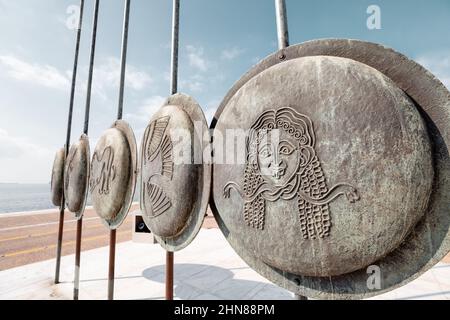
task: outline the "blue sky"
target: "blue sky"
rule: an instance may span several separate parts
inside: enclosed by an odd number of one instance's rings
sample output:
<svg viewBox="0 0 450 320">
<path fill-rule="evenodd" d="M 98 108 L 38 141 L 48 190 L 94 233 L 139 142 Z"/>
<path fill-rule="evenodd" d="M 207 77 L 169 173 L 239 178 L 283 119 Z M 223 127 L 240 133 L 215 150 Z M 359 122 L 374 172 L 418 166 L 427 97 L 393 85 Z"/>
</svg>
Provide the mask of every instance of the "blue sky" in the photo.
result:
<svg viewBox="0 0 450 320">
<path fill-rule="evenodd" d="M 69 88 L 76 33 L 67 27 L 70 6 L 80 4 L 75 0 L 0 0 L 0 182 L 48 183 L 55 150 L 64 144 L 69 96 Z M 192 95 L 200 102 L 208 118 L 212 116 L 219 103 L 233 83 L 247 70 L 258 61 L 277 49 L 274 0 L 181 0 L 181 25 L 179 91 Z M 352 38 L 382 43 L 401 52 L 425 65 L 450 88 L 450 0 L 415 0 L 287 0 L 291 44 L 319 38 Z M 127 81 L 125 96 L 125 119 L 130 122 L 139 141 L 147 123 L 169 92 L 170 46 L 172 0 L 131 0 L 131 14 Z M 102 0 L 100 6 L 96 63 L 94 77 L 90 134 L 92 149 L 103 130 L 111 125 L 116 114 L 123 5 L 124 0 Z M 86 0 L 72 138 L 77 140 L 82 131 L 93 4 L 94 0 Z M 381 30 L 368 30 L 366 23 L 368 16 L 366 10 L 371 5 L 378 5 L 381 10 Z"/>
</svg>

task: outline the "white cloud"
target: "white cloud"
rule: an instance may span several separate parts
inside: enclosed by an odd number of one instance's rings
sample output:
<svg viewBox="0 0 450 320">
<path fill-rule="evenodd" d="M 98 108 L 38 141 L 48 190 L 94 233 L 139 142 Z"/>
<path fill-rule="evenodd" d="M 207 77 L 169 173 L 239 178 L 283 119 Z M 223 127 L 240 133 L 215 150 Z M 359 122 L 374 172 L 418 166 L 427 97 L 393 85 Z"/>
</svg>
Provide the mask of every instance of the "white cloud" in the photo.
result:
<svg viewBox="0 0 450 320">
<path fill-rule="evenodd" d="M 422 65 L 435 75 L 449 90 L 450 88 L 450 51 L 445 53 L 435 53 L 427 54 L 420 56 L 415 60 Z"/>
<path fill-rule="evenodd" d="M 180 87 L 191 92 L 198 93 L 203 91 L 205 86 L 205 79 L 202 75 L 198 74 L 195 74 L 191 76 L 190 75 L 189 79 L 183 80 L 180 83 Z"/>
<path fill-rule="evenodd" d="M 139 106 L 136 113 L 128 113 L 125 117 L 131 121 L 142 124 L 143 123 L 147 124 L 150 120 L 153 115 L 157 112 L 166 100 L 166 98 L 158 95 L 150 97 L 144 100 L 140 107 Z"/>
<path fill-rule="evenodd" d="M 10 136 L 6 130 L 0 129 L 0 158 L 7 158 L 11 157 L 11 158 L 23 155 L 30 152 L 38 156 L 43 155 L 48 155 L 49 150 L 36 144 L 31 143 L 26 140 L 27 139 Z"/>
<path fill-rule="evenodd" d="M 70 81 L 67 75 L 52 66 L 29 63 L 11 55 L 2 55 L 0 58 L 0 62 L 6 69 L 9 76 L 16 80 L 59 90 L 67 90 L 69 87 Z"/>
<path fill-rule="evenodd" d="M 210 100 L 205 106 L 205 115 L 206 119 L 209 124 L 211 123 L 218 108 L 221 102 L 221 100 L 217 98 L 216 99 Z"/>
<path fill-rule="evenodd" d="M 24 150 L 23 149 L 13 138 L 9 136 L 7 132 L 4 130 L 0 129 L 0 157 L 3 158 L 13 158 L 22 155 Z"/>
<path fill-rule="evenodd" d="M 62 72 L 53 66 L 36 64 L 27 62 L 11 55 L 0 56 L 0 65 L 4 66 L 8 75 L 14 79 L 36 85 L 62 90 L 68 90 L 71 82 L 72 72 L 70 71 Z M 95 93 L 106 99 L 108 89 L 113 89 L 118 87 L 120 80 L 120 63 L 119 59 L 112 57 L 108 57 L 99 63 L 94 69 L 93 89 Z M 126 78 L 126 87 L 137 91 L 142 90 L 151 84 L 153 80 L 149 74 L 133 65 L 127 63 Z M 78 84 L 83 91 L 86 85 L 88 69 L 86 65 L 82 70 Z"/>
<path fill-rule="evenodd" d="M 7 131 L 0 129 L 0 182 L 8 182 L 37 183 L 48 182 L 50 179 L 50 172 L 53 160 L 55 150 L 51 150 L 38 144 L 32 143 L 26 139 L 9 135 Z"/>
<path fill-rule="evenodd" d="M 227 60 L 232 60 L 236 58 L 245 52 L 245 50 L 237 47 L 232 47 L 234 48 L 229 48 L 222 51 L 221 56 L 222 59 Z"/>
<path fill-rule="evenodd" d="M 107 97 L 105 90 L 118 87 L 120 83 L 120 60 L 114 57 L 108 57 L 102 61 L 94 68 L 93 89 L 95 93 L 103 97 Z M 144 71 L 139 70 L 139 68 L 131 64 L 127 64 L 125 84 L 129 88 L 138 91 L 143 89 L 150 85 L 153 81 L 150 75 Z M 87 67 L 85 71 L 87 74 Z"/>
<path fill-rule="evenodd" d="M 189 45 L 185 48 L 187 48 L 189 61 L 190 66 L 191 66 L 198 69 L 203 72 L 207 71 L 209 67 L 209 63 L 208 62 L 204 57 L 204 49 L 201 47 L 195 47 L 191 45 Z"/>
<path fill-rule="evenodd" d="M 195 81 L 188 81 L 187 83 L 187 87 L 190 91 L 195 92 L 202 92 L 204 88 L 204 84 L 202 82 L 193 80 Z"/>
</svg>

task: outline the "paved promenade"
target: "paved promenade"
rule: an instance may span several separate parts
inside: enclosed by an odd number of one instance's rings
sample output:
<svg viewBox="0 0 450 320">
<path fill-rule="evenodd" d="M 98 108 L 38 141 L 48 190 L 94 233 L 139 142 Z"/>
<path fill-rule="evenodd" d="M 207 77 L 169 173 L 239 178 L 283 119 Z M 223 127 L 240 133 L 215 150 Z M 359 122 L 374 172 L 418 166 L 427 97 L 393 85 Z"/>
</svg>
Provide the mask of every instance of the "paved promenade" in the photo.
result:
<svg viewBox="0 0 450 320">
<path fill-rule="evenodd" d="M 195 241 L 187 248 L 175 254 L 175 287 L 174 291 L 176 299 L 292 299 L 292 294 L 272 284 L 252 270 L 241 260 L 228 244 L 218 229 L 202 229 Z M 164 299 L 164 274 L 165 252 L 156 244 L 142 244 L 130 242 L 124 242 L 117 245 L 116 284 L 115 299 Z M 0 299 L 72 299 L 74 256 L 69 254 L 62 259 L 61 279 L 62 283 L 58 285 L 53 285 L 54 260 L 45 261 L 0 272 Z M 450 299 L 450 264 L 441 263 L 418 279 L 406 286 L 377 298 L 382 299 Z M 105 299 L 107 291 L 107 278 L 108 247 L 102 247 L 82 253 L 80 299 Z"/>
<path fill-rule="evenodd" d="M 56 254 L 56 247 L 59 217 L 59 210 L 54 209 L 37 212 L 6 214 L 0 214 L 0 271 L 15 267 L 46 260 L 54 258 Z M 109 245 L 109 231 L 101 222 L 99 218 L 91 207 L 88 207 L 85 212 L 83 226 L 82 251 L 103 247 Z M 67 255 L 74 254 L 75 250 L 76 224 L 72 213 L 66 211 L 65 220 L 62 254 Z M 127 218 L 117 232 L 117 242 L 119 243 L 132 240 L 132 216 L 130 213 Z M 204 227 L 210 228 L 216 227 L 216 223 L 211 215 L 205 219 Z M 134 204 L 130 211 L 139 210 L 139 204 Z"/>
<path fill-rule="evenodd" d="M 38 212 L 11 214 L 0 214 L 0 270 L 5 270 L 14 267 L 29 264 L 35 262 L 47 260 L 55 257 L 57 239 L 59 216 L 59 210 L 47 210 Z M 92 208 L 87 208 L 84 216 L 82 250 L 87 250 L 107 246 L 109 242 L 109 232 L 97 216 Z M 62 255 L 74 254 L 75 250 L 76 222 L 72 213 L 66 211 L 65 219 Z M 117 233 L 118 243 L 131 240 L 131 223 L 133 219 L 129 216 Z M 137 209 L 139 205 L 134 205 L 132 210 Z"/>
</svg>

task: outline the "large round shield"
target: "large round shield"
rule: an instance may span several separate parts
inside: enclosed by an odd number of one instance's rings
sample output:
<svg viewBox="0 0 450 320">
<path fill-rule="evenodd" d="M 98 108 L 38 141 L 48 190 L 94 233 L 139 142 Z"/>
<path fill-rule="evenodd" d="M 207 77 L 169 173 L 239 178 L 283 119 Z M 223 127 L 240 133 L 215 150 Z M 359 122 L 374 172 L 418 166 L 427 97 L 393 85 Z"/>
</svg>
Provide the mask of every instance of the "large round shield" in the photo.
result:
<svg viewBox="0 0 450 320">
<path fill-rule="evenodd" d="M 164 105 L 152 118 L 146 130 L 142 141 L 140 167 L 141 165 L 141 210 L 143 214 L 144 221 L 162 247 L 169 251 L 177 251 L 187 246 L 195 238 L 201 227 L 205 216 L 209 198 L 211 178 L 210 152 L 208 148 L 210 139 L 207 123 L 201 108 L 195 100 L 183 94 L 175 94 L 169 98 Z"/>
<path fill-rule="evenodd" d="M 117 229 L 122 223 L 126 217 L 131 206 L 135 189 L 137 169 L 137 149 L 134 135 L 129 125 L 124 120 L 119 120 L 114 123 L 112 127 L 104 132 L 98 142 L 92 157 L 90 170 L 89 187 L 94 208 L 96 212 L 101 218 L 104 224 L 111 229 Z"/>
<path fill-rule="evenodd" d="M 419 65 L 393 50 L 375 44 L 350 40 L 317 40 L 287 48 L 263 60 L 235 84 L 223 101 L 213 121 L 214 155 L 211 207 L 222 231 L 237 253 L 254 269 L 273 282 L 293 292 L 313 298 L 348 299 L 367 298 L 396 288 L 416 278 L 442 259 L 450 251 L 449 177 L 450 164 L 447 145 L 450 141 L 450 93 L 436 78 Z"/>
<path fill-rule="evenodd" d="M 51 180 L 51 197 L 53 205 L 60 207 L 62 205 L 62 201 L 64 188 L 64 173 L 65 153 L 65 149 L 63 148 L 58 150 L 55 157 L 52 169 Z"/>
<path fill-rule="evenodd" d="M 83 216 L 88 194 L 89 175 L 90 163 L 90 156 L 89 139 L 84 133 L 80 138 L 78 142 L 72 145 L 69 151 L 65 166 L 64 177 L 64 188 L 66 204 L 68 209 L 75 214 L 75 217 L 79 219 Z"/>
</svg>

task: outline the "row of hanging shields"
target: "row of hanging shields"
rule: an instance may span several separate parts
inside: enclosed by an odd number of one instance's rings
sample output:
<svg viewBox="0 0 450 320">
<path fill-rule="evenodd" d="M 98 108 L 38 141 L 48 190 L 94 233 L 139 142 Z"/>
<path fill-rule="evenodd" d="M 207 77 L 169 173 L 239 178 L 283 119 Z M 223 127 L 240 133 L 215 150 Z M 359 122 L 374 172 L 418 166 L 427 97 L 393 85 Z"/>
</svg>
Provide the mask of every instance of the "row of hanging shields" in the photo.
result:
<svg viewBox="0 0 450 320">
<path fill-rule="evenodd" d="M 174 1 L 174 11 L 171 95 L 151 120 L 145 132 L 142 142 L 139 159 L 135 136 L 130 126 L 122 118 L 123 110 L 129 21 L 131 0 L 125 1 L 120 77 L 118 114 L 117 119 L 110 128 L 105 131 L 98 142 L 91 157 L 88 134 L 91 89 L 92 83 L 99 7 L 100 1 L 95 0 L 91 49 L 91 55 L 84 131 L 78 142 L 57 152 L 53 166 L 51 187 L 53 204 L 61 207 L 61 220 L 65 205 L 78 219 L 77 231 L 76 268 L 74 298 L 78 300 L 82 219 L 89 191 L 94 209 L 106 227 L 111 230 L 109 283 L 108 296 L 112 299 L 113 291 L 115 248 L 115 233 L 125 219 L 133 201 L 137 178 L 140 174 L 141 193 L 140 197 L 144 220 L 160 244 L 168 251 L 168 255 L 187 246 L 194 238 L 200 229 L 207 209 L 211 172 L 210 161 L 203 158 L 203 135 L 198 137 L 193 126 L 200 123 L 202 131 L 208 135 L 208 126 L 202 110 L 196 101 L 187 95 L 177 93 L 178 36 L 179 16 L 179 1 Z M 190 150 L 191 138 L 186 147 L 195 154 L 190 158 L 197 159 L 197 163 L 174 164 L 173 145 L 171 140 L 170 131 L 175 129 L 197 140 L 195 149 Z M 85 1 L 81 1 L 79 26 L 77 36 L 73 83 L 69 114 L 68 141 L 70 141 L 70 133 L 82 21 Z M 59 242 L 55 282 L 59 281 L 60 244 Z M 59 238 L 62 238 L 62 225 Z"/>
<path fill-rule="evenodd" d="M 87 134 L 99 3 L 95 0 L 85 128 L 80 140 L 69 148 L 77 63 L 82 19 L 78 30 L 66 148 L 57 153 L 52 174 L 52 201 L 61 208 L 60 228 L 55 281 L 59 282 L 59 266 L 65 204 L 78 219 L 74 299 L 78 298 L 79 271 L 82 219 L 88 191 L 91 195 L 94 209 L 111 232 L 108 298 L 113 299 L 116 230 L 124 220 L 130 208 L 136 184 L 140 183 L 140 205 L 144 221 L 159 243 L 167 251 L 166 298 L 173 298 L 173 253 L 188 246 L 200 230 L 209 204 L 222 232 L 236 252 L 254 269 L 273 282 L 300 296 L 319 298 L 365 298 L 391 290 L 415 278 L 430 268 L 450 251 L 450 230 L 448 168 L 449 122 L 440 120 L 450 118 L 450 93 L 433 75 L 413 61 L 392 50 L 376 44 L 353 40 L 316 40 L 289 47 L 286 7 L 284 0 L 275 0 L 276 5 L 279 51 L 264 59 L 245 74 L 230 90 L 219 107 L 210 127 L 223 137 L 228 129 L 250 130 L 246 142 L 245 164 L 216 164 L 211 151 L 223 148 L 222 141 L 212 140 L 202 109 L 194 99 L 177 91 L 179 19 L 180 1 L 174 0 L 171 66 L 171 95 L 150 120 L 138 151 L 133 131 L 122 118 L 130 6 L 130 0 L 125 0 L 120 86 L 117 121 L 102 135 L 91 157 Z M 368 269 L 375 265 L 381 270 L 380 281 L 383 285 L 374 289 L 367 287 Z M 175 142 L 178 150 L 188 150 L 190 161 L 177 162 Z M 178 141 L 172 132 L 190 139 Z M 279 133 L 275 142 L 272 132 Z M 81 0 L 81 18 L 84 5 Z"/>
</svg>

